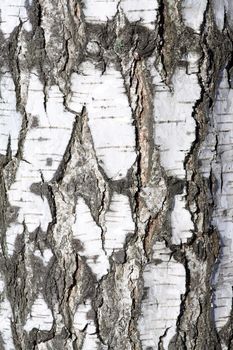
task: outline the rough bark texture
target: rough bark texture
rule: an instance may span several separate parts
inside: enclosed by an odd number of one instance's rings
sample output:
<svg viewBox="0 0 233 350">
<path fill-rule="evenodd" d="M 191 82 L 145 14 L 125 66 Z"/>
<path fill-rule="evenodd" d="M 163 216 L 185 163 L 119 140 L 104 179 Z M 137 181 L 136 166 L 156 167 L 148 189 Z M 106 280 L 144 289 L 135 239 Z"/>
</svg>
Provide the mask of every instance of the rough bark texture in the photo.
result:
<svg viewBox="0 0 233 350">
<path fill-rule="evenodd" d="M 1 0 L 0 51 L 0 221 L 1 237 L 0 270 L 0 349 L 74 350 L 176 350 L 233 349 L 232 312 L 233 264 L 233 82 L 233 0 Z"/>
</svg>

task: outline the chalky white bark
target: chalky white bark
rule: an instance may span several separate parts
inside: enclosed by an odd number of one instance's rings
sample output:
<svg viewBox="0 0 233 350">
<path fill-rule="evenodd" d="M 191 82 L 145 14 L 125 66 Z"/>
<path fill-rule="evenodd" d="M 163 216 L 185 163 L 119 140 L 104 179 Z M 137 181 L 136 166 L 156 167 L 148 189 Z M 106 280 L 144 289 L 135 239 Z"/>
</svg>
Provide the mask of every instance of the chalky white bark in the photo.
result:
<svg viewBox="0 0 233 350">
<path fill-rule="evenodd" d="M 33 304 L 31 310 L 30 315 L 27 319 L 24 329 L 28 332 L 29 332 L 34 328 L 41 330 L 50 330 L 52 326 L 53 322 L 53 318 L 52 314 L 42 296 L 40 294 Z"/>
<path fill-rule="evenodd" d="M 70 97 L 69 108 L 77 113 L 81 113 L 84 106 L 86 106 L 89 120 L 89 125 L 92 135 L 96 152 L 100 164 L 110 179 L 117 180 L 125 177 L 129 168 L 130 168 L 136 159 L 135 144 L 135 136 L 131 111 L 124 88 L 123 79 L 119 71 L 112 66 L 106 68 L 106 72 L 104 74 L 99 70 L 90 62 L 85 62 L 80 68 L 80 74 L 73 74 L 71 80 L 72 84 L 71 89 L 72 93 Z"/>
<path fill-rule="evenodd" d="M 25 5 L 25 0 L 16 0 L 13 2 L 10 0 L 2 0 L 0 5 L 1 17 L 1 29 L 5 37 L 8 38 L 15 28 L 20 25 L 21 22 L 22 24 L 24 29 L 28 31 L 32 30 L 31 29 L 31 24 L 28 18 L 27 11 Z"/>
<path fill-rule="evenodd" d="M 14 156 L 18 149 L 18 145 L 19 133 L 21 128 L 22 118 L 20 113 L 16 109 L 16 98 L 15 87 L 13 79 L 9 72 L 3 72 L 0 83 L 0 91 L 1 95 L 0 102 L 0 118 L 1 116 L 0 123 L 0 154 L 5 155 L 8 147 L 8 143 L 10 143 L 11 150 Z"/>
<path fill-rule="evenodd" d="M 75 221 L 73 227 L 73 237 L 79 240 L 83 245 L 83 251 L 80 252 L 80 255 L 86 257 L 90 267 L 100 280 L 109 270 L 109 263 L 108 259 L 113 253 L 118 251 L 124 247 L 125 240 L 128 234 L 133 234 L 135 229 L 128 200 L 126 196 L 114 194 L 111 200 L 109 209 L 106 213 L 104 220 L 104 226 L 102 229 L 94 222 L 89 209 L 81 197 L 78 201 L 75 214 Z"/>
<path fill-rule="evenodd" d="M 207 0 L 184 0 L 182 4 L 182 12 L 185 24 L 193 29 L 197 32 L 200 32 L 200 27 L 203 21 L 204 15 L 204 13 L 206 9 L 207 4 Z"/>
<path fill-rule="evenodd" d="M 44 265 L 46 266 L 49 262 L 53 255 L 52 251 L 50 250 L 52 249 L 46 249 L 42 252 L 38 250 L 35 250 L 34 255 L 41 259 L 42 260 Z"/>
<path fill-rule="evenodd" d="M 92 309 L 90 300 L 86 300 L 85 304 L 79 305 L 74 316 L 74 328 L 79 331 L 81 332 L 85 332 L 84 340 L 83 342 L 82 349 L 85 350 L 93 349 L 94 350 L 98 350 L 99 346 L 99 342 L 96 333 L 96 326 L 95 326 L 93 318 L 91 317 L 88 318 L 88 314 Z"/>
<path fill-rule="evenodd" d="M 159 74 L 154 68 L 151 68 L 151 73 L 153 80 L 155 95 L 154 100 L 155 144 L 160 148 L 161 164 L 166 170 L 168 175 L 183 179 L 185 178 L 184 160 L 195 138 L 195 132 L 196 126 L 192 113 L 196 102 L 200 96 L 200 87 L 198 83 L 197 74 L 193 73 L 187 74 L 185 68 L 177 68 L 173 76 L 171 90 L 163 83 Z"/>
<path fill-rule="evenodd" d="M 0 293 L 1 297 L 0 312 L 0 316 L 1 328 L 0 333 L 3 340 L 4 344 L 6 350 L 14 350 L 13 338 L 12 335 L 11 322 L 13 319 L 12 311 L 11 306 L 8 299 L 7 299 L 4 280 L 3 282 L 2 278 L 0 281 Z"/>
<path fill-rule="evenodd" d="M 108 259 L 104 250 L 102 240 L 102 231 L 100 227 L 95 223 L 91 215 L 90 210 L 85 203 L 83 199 L 79 198 L 76 208 L 75 215 L 75 221 L 73 227 L 73 237 L 79 240 L 83 246 L 83 251 L 80 252 L 80 255 L 87 258 L 87 262 L 90 267 L 97 276 L 98 280 L 101 278 L 108 273 L 109 265 Z"/>
<path fill-rule="evenodd" d="M 45 181 L 51 181 L 61 161 L 68 143 L 72 131 L 74 119 L 73 114 L 64 110 L 62 95 L 57 86 L 52 86 L 48 91 L 47 96 L 44 97 L 43 86 L 35 73 L 31 73 L 29 80 L 28 95 L 26 109 L 29 121 L 29 129 L 25 141 L 23 158 L 19 165 L 16 176 L 16 180 L 11 186 L 8 192 L 9 201 L 11 205 L 19 209 L 17 223 L 11 224 L 7 234 L 8 253 L 13 254 L 14 241 L 17 235 L 23 233 L 23 223 L 25 224 L 29 232 L 33 232 L 38 226 L 45 232 L 51 219 L 50 209 L 46 198 L 32 193 L 31 186 L 36 183 L 41 184 Z"/>
<path fill-rule="evenodd" d="M 223 30 L 225 18 L 229 21 L 230 25 L 233 26 L 233 5 L 231 0 L 217 1 L 219 0 L 213 0 L 213 6 L 215 18 L 216 23 L 219 29 L 219 30 Z"/>
<path fill-rule="evenodd" d="M 185 208 L 185 193 L 181 194 L 183 195 L 176 195 L 174 201 L 174 206 L 173 210 L 171 214 L 172 239 L 172 241 L 175 244 L 186 243 L 188 238 L 192 238 L 192 231 L 194 230 L 194 226 L 192 221 L 190 212 Z"/>
<path fill-rule="evenodd" d="M 106 214 L 105 219 L 106 232 L 104 238 L 105 240 L 104 245 L 107 255 L 111 256 L 113 252 L 123 249 L 126 238 L 128 234 L 134 234 L 135 226 L 132 217 L 130 205 L 127 197 L 123 195 L 114 194 L 110 203 L 110 207 Z"/>
<path fill-rule="evenodd" d="M 185 270 L 182 264 L 176 262 L 171 256 L 171 251 L 161 242 L 156 242 L 154 249 L 153 258 L 154 262 L 147 266 L 143 274 L 144 282 L 144 289 L 145 295 L 142 304 L 142 315 L 139 321 L 139 326 L 140 336 L 142 343 L 142 348 L 145 349 L 150 348 L 156 350 L 163 344 L 164 349 L 167 349 L 171 338 L 175 335 L 177 318 L 179 314 L 181 298 L 182 294 L 185 293 Z"/>
<path fill-rule="evenodd" d="M 202 162 L 202 171 L 204 176 L 208 177 L 211 172 L 216 177 L 215 194 L 215 203 L 213 215 L 213 223 L 217 228 L 221 238 L 221 251 L 217 270 L 214 274 L 214 282 L 215 288 L 213 304 L 214 304 L 214 312 L 216 325 L 219 330 L 226 324 L 230 317 L 232 304 L 233 266 L 233 260 L 232 256 L 233 246 L 232 236 L 233 224 L 232 220 L 233 210 L 233 200 L 232 181 L 233 165 L 232 161 L 233 153 L 232 147 L 233 129 L 233 123 L 232 119 L 233 111 L 232 101 L 233 95 L 233 91 L 229 86 L 227 74 L 225 69 L 219 86 L 213 113 L 212 120 L 208 135 L 200 153 L 200 158 Z"/>
<path fill-rule="evenodd" d="M 106 22 L 107 20 L 111 20 L 116 14 L 120 8 L 124 13 L 130 22 L 141 21 L 142 24 L 151 29 L 155 27 L 156 16 L 158 7 L 158 3 L 157 0 L 143 0 L 145 1 L 137 0 L 102 0 L 98 1 L 94 0 L 86 0 L 84 6 L 84 13 L 87 22 L 96 23 Z"/>
</svg>

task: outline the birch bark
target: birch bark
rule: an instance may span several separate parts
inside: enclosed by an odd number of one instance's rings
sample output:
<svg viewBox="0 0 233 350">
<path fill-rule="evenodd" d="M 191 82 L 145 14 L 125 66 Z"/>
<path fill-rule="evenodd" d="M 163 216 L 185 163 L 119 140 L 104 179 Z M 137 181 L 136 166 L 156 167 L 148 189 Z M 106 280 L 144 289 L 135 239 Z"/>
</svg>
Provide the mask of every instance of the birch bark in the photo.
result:
<svg viewBox="0 0 233 350">
<path fill-rule="evenodd" d="M 0 349 L 7 350 L 108 350 L 176 350 L 233 349 L 232 313 L 233 267 L 233 176 L 233 107 L 232 103 L 233 73 L 233 6 L 230 0 L 3 0 L 0 4 L 0 170 Z"/>
</svg>

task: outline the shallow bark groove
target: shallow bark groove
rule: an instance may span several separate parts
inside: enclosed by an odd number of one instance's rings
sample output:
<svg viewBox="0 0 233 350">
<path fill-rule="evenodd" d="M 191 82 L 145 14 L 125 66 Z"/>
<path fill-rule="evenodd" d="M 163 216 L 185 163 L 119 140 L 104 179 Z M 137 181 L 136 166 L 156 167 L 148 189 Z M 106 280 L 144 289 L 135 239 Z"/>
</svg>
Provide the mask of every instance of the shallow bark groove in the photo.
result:
<svg viewBox="0 0 233 350">
<path fill-rule="evenodd" d="M 1 3 L 0 40 L 2 49 L 0 53 L 0 220 L 1 240 L 0 265 L 0 349 L 73 350 L 173 350 L 233 349 L 232 314 L 233 263 L 232 256 L 232 174 L 233 170 L 232 155 L 233 112 L 232 105 L 232 74 L 233 6 L 231 1 L 207 0 L 6 0 Z"/>
</svg>

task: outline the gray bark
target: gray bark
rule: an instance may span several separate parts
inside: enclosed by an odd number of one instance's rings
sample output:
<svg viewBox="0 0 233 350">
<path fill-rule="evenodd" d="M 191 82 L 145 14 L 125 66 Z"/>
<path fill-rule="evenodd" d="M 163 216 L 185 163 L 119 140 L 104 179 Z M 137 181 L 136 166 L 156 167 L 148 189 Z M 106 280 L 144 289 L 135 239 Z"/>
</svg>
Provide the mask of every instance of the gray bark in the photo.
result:
<svg viewBox="0 0 233 350">
<path fill-rule="evenodd" d="M 1 15 L 0 32 L 1 51 L 0 102 L 0 221 L 1 239 L 0 262 L 0 349 L 15 349 L 138 350 L 233 349 L 232 314 L 233 264 L 232 251 L 232 207 L 233 138 L 232 73 L 233 7 L 230 0 L 122 0 L 118 1 L 78 0 L 7 0 L 0 4 Z"/>
</svg>

